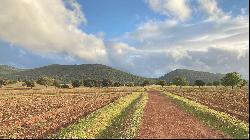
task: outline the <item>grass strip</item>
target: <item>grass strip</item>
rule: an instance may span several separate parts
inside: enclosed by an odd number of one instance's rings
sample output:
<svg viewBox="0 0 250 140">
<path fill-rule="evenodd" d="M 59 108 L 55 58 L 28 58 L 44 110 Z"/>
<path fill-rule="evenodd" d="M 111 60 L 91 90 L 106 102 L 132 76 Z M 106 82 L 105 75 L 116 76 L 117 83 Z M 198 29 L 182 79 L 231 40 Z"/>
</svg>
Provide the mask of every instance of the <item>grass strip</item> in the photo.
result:
<svg viewBox="0 0 250 140">
<path fill-rule="evenodd" d="M 82 119 L 77 123 L 73 124 L 70 126 L 62 129 L 56 134 L 50 136 L 47 138 L 62 138 L 60 139 L 71 138 L 75 139 L 78 138 L 96 138 L 96 137 L 100 132 L 104 130 L 110 125 L 111 125 L 113 119 L 120 115 L 124 109 L 128 107 L 132 102 L 138 98 L 139 98 L 142 93 L 138 92 L 133 92 L 133 93 L 121 98 L 114 102 L 90 114 L 84 118 Z"/>
<path fill-rule="evenodd" d="M 146 105 L 148 99 L 148 95 L 147 93 L 143 93 L 139 98 L 134 101 L 126 108 L 122 111 L 122 113 L 113 120 L 111 125 L 108 127 L 97 136 L 97 138 L 108 139 L 131 139 L 136 137 L 137 136 L 137 132 L 140 125 L 141 120 L 145 105 Z"/>
<path fill-rule="evenodd" d="M 220 130 L 229 135 L 233 138 L 238 139 L 244 139 L 249 138 L 249 124 L 242 121 L 223 112 L 220 112 L 212 109 L 207 106 L 201 104 L 191 100 L 185 98 L 180 96 L 169 93 L 164 93 L 168 98 L 174 102 L 180 107 L 198 118 L 209 126 L 217 129 Z"/>
</svg>

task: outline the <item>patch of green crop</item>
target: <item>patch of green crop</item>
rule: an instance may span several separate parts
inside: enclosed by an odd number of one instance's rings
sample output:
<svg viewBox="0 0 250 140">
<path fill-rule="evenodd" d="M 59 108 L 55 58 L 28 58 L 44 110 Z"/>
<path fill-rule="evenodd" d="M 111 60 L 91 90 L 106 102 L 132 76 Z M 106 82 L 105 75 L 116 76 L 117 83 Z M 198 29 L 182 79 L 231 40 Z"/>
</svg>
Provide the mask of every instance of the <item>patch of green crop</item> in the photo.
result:
<svg viewBox="0 0 250 140">
<path fill-rule="evenodd" d="M 140 97 L 131 103 L 128 107 L 124 109 L 122 113 L 114 119 L 113 118 L 112 124 L 103 131 L 97 136 L 97 138 L 114 139 L 129 139 L 134 138 L 137 136 L 137 132 L 140 125 L 141 120 L 143 113 L 143 111 L 148 99 L 148 95 L 147 93 L 143 93 Z"/>
<path fill-rule="evenodd" d="M 142 93 L 138 92 L 133 92 L 133 93 L 121 98 L 114 102 L 90 114 L 84 118 L 79 121 L 79 122 L 68 127 L 62 129 L 56 134 L 49 136 L 49 138 L 62 138 L 60 139 L 71 138 L 75 139 L 78 138 L 96 138 L 99 133 L 103 131 L 109 126 L 112 124 L 112 120 L 121 114 L 124 109 L 126 108 L 137 99 L 140 98 L 140 97 Z"/>
<path fill-rule="evenodd" d="M 165 94 L 168 98 L 174 102 L 180 107 L 189 112 L 201 120 L 208 125 L 222 131 L 227 134 L 231 136 L 233 138 L 240 139 L 244 139 L 249 138 L 249 124 L 242 121 L 223 112 L 220 112 L 212 109 L 207 106 L 201 104 L 191 100 L 185 98 L 180 96 L 169 93 L 165 93 Z"/>
</svg>

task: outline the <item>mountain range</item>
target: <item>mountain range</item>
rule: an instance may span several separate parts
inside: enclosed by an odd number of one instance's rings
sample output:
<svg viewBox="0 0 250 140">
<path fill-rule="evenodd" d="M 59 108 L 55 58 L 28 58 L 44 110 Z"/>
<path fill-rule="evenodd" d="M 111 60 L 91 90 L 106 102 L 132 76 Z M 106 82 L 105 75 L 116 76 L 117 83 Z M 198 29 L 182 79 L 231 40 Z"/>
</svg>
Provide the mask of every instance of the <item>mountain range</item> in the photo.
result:
<svg viewBox="0 0 250 140">
<path fill-rule="evenodd" d="M 29 69 L 21 69 L 10 66 L 4 65 L 0 65 L 0 78 L 6 78 L 14 80 L 17 79 L 36 79 L 40 77 L 47 76 L 66 82 L 69 82 L 76 79 L 80 80 L 89 78 L 99 80 L 106 79 L 110 79 L 113 81 L 118 81 L 123 83 L 130 82 L 135 82 L 139 83 L 145 80 L 148 80 L 152 82 L 156 80 L 164 80 L 168 82 L 172 82 L 175 77 L 180 76 L 186 77 L 188 81 L 192 84 L 197 80 L 202 80 L 207 83 L 220 80 L 225 74 L 197 71 L 184 69 L 177 69 L 166 74 L 158 78 L 148 78 L 136 75 L 116 69 L 105 65 L 99 64 L 93 64 L 71 65 L 65 65 L 53 64 L 51 65 L 45 66 L 37 68 Z"/>
</svg>

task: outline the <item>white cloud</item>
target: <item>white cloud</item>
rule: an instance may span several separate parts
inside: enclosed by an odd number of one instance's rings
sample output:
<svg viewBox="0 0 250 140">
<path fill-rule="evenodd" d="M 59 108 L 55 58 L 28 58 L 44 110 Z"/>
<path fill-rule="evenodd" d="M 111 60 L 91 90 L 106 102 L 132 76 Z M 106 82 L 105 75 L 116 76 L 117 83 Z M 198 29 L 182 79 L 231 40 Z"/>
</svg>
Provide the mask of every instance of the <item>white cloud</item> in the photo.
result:
<svg viewBox="0 0 250 140">
<path fill-rule="evenodd" d="M 125 34 L 119 41 L 126 40 L 126 42 L 134 42 L 135 46 L 130 46 L 126 43 L 126 53 L 115 56 L 117 63 L 129 57 L 130 54 L 139 55 L 139 58 L 134 58 L 128 62 L 134 65 L 130 65 L 123 63 L 118 66 L 128 71 L 149 76 L 159 76 L 177 68 L 182 68 L 206 71 L 217 73 L 225 73 L 235 71 L 239 72 L 244 75 L 245 78 L 249 78 L 249 27 L 248 15 L 239 15 L 228 19 L 206 20 L 191 24 L 174 22 L 170 20 L 159 21 L 155 20 L 150 20 L 139 25 L 134 31 Z M 114 53 L 116 51 L 109 51 Z"/>
<path fill-rule="evenodd" d="M 104 43 L 101 39 L 91 34 L 87 34 L 77 27 L 82 23 L 88 23 L 84 15 L 81 10 L 80 5 L 76 1 L 72 0 L 64 2 L 60 0 L 34 0 L 36 1 L 28 0 L 2 0 L 0 6 L 1 11 L 0 14 L 0 38 L 15 45 L 16 46 L 20 46 L 26 49 L 34 52 L 39 54 L 44 53 L 62 53 L 71 55 L 76 57 L 91 62 L 100 62 L 105 63 L 106 59 L 106 52 L 105 48 Z"/>
<path fill-rule="evenodd" d="M 152 10 L 156 12 L 160 13 L 164 15 L 173 17 L 182 21 L 183 21 L 187 20 L 190 16 L 192 11 L 189 6 L 186 0 L 149 0 L 145 1 L 147 2 Z"/>
<path fill-rule="evenodd" d="M 224 13 L 223 10 L 218 7 L 218 4 L 216 0 L 199 0 L 200 5 L 202 10 L 204 10 L 207 14 L 209 16 L 208 20 L 218 20 L 227 19 L 231 17 L 229 15 Z"/>
</svg>

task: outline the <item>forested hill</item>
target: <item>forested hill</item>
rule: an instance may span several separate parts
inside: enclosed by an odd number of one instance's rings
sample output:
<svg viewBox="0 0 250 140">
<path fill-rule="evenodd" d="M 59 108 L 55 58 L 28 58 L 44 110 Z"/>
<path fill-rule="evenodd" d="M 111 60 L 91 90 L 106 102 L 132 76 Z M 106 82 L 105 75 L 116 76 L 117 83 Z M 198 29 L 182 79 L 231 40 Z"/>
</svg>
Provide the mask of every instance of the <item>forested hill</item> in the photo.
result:
<svg viewBox="0 0 250 140">
<path fill-rule="evenodd" d="M 209 82 L 218 81 L 224 76 L 224 74 L 216 73 L 216 74 L 214 73 L 198 71 L 183 69 L 177 69 L 175 70 L 170 72 L 159 78 L 159 79 L 164 80 L 166 80 L 168 82 L 173 82 L 173 78 L 174 79 L 178 76 L 182 76 L 187 78 L 187 79 L 192 85 L 195 81 L 196 80 L 201 80 L 207 83 Z"/>
<path fill-rule="evenodd" d="M 149 79 L 142 77 L 138 76 L 119 70 L 100 64 L 92 64 L 72 65 L 64 65 L 52 64 L 54 65 L 43 66 L 45 67 L 36 68 L 18 72 L 13 73 L 9 74 L 6 74 L 5 77 L 11 79 L 18 79 L 16 78 L 25 79 L 36 79 L 40 77 L 47 76 L 55 78 L 62 81 L 69 82 L 76 79 L 79 80 L 83 80 L 88 78 L 97 80 L 108 79 L 113 80 L 111 81 L 128 82 L 141 82 L 144 80 Z"/>
<path fill-rule="evenodd" d="M 11 74 L 13 73 L 22 71 L 22 69 L 19 69 L 11 66 L 5 65 L 0 65 L 0 75 Z"/>
</svg>

